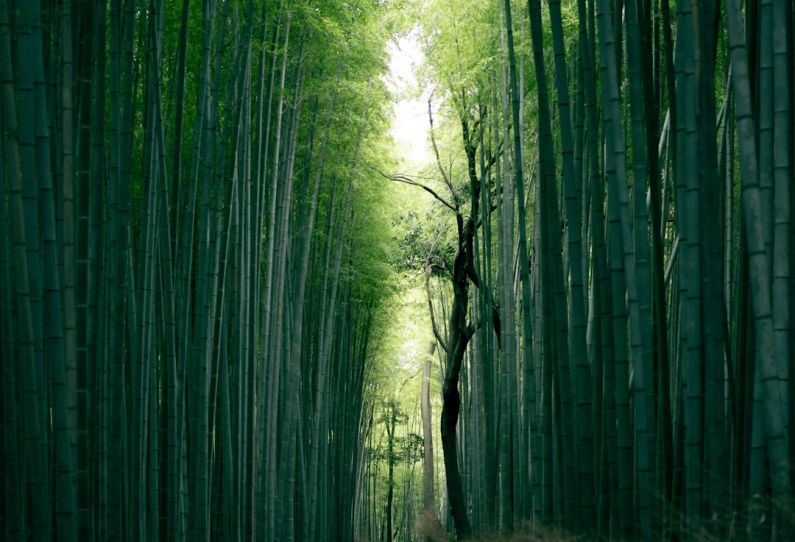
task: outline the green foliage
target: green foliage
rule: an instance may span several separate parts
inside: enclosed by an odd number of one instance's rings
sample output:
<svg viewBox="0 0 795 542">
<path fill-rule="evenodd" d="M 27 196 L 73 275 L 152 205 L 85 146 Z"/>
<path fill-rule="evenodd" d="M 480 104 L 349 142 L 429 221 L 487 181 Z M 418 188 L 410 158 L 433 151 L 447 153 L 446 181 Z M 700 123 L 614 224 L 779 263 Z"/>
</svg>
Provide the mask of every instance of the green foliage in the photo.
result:
<svg viewBox="0 0 795 542">
<path fill-rule="evenodd" d="M 495 1 L 486 3 L 456 0 L 436 0 L 422 3 L 421 20 L 433 23 L 422 26 L 422 34 L 428 61 L 424 75 L 429 81 L 442 87 L 454 100 L 458 100 L 462 93 L 469 93 L 484 84 L 498 57 L 497 9 Z"/>
<path fill-rule="evenodd" d="M 393 438 L 393 449 L 391 455 L 386 444 L 367 448 L 368 457 L 372 461 L 376 461 L 386 463 L 390 462 L 394 465 L 410 467 L 412 464 L 422 460 L 424 456 L 424 441 L 422 436 L 416 433 L 411 432 L 403 436 L 397 436 Z"/>
<path fill-rule="evenodd" d="M 423 272 L 428 264 L 432 264 L 433 273 L 438 273 L 445 269 L 449 270 L 454 257 L 456 246 L 453 230 L 439 220 L 439 214 L 445 213 L 446 209 L 430 215 L 420 216 L 416 211 L 409 211 L 399 216 L 393 223 L 393 231 L 397 231 L 399 248 L 393 261 L 398 270 L 417 273 Z"/>
<path fill-rule="evenodd" d="M 407 431 L 401 435 L 396 434 L 396 431 L 404 431 L 404 427 L 409 421 L 409 416 L 402 408 L 399 402 L 394 399 L 386 399 L 381 405 L 381 412 L 376 421 L 388 434 L 387 441 L 369 449 L 370 456 L 373 460 L 396 464 L 401 463 L 410 464 L 419 461 L 423 458 L 423 437 L 413 432 Z"/>
</svg>

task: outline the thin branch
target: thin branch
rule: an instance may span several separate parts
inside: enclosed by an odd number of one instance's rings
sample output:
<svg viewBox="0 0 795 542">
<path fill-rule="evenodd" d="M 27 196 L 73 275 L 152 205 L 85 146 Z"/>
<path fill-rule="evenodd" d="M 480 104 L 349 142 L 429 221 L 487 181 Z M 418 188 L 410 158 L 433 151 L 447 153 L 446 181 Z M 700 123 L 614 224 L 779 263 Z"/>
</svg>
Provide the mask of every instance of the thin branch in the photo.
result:
<svg viewBox="0 0 795 542">
<path fill-rule="evenodd" d="M 491 214 L 499 207 L 495 204 L 491 204 L 488 210 L 488 214 L 490 218 Z M 481 227 L 483 222 L 483 217 L 481 216 L 475 224 L 476 229 Z"/>
<path fill-rule="evenodd" d="M 429 193 L 442 204 L 457 214 L 459 213 L 458 209 L 452 205 L 431 188 L 426 185 L 415 180 L 404 174 L 397 173 L 393 174 L 388 174 L 383 172 L 379 169 L 372 166 L 367 166 L 369 167 L 377 172 L 385 178 L 392 181 L 399 182 L 422 188 Z"/>
<path fill-rule="evenodd" d="M 415 378 L 421 374 L 422 370 L 423 369 L 421 369 L 416 372 L 415 373 L 410 375 L 405 379 L 403 381 L 398 388 L 398 395 L 400 395 L 402 391 L 402 390 L 409 381 Z"/>
<path fill-rule="evenodd" d="M 433 303 L 433 299 L 429 281 L 432 273 L 433 266 L 429 264 L 426 267 L 426 273 L 425 286 L 433 332 L 436 339 L 443 350 L 447 353 L 449 353 L 449 351 L 446 343 L 442 337 L 437 325 Z"/>
<path fill-rule="evenodd" d="M 488 174 L 490 172 L 491 168 L 495 164 L 497 157 L 502 154 L 502 145 L 504 141 L 500 140 L 494 153 L 492 153 L 487 161 L 484 166 L 484 172 Z"/>
<path fill-rule="evenodd" d="M 450 179 L 441 162 L 440 155 L 436 141 L 434 127 L 432 112 L 432 93 L 428 100 L 428 111 L 430 130 L 430 136 L 434 153 L 438 168 L 442 176 L 445 183 L 449 189 L 455 201 L 456 199 L 455 193 Z M 456 206 L 457 208 L 457 201 Z"/>
<path fill-rule="evenodd" d="M 431 263 L 431 258 L 436 245 L 441 236 L 441 231 L 432 244 L 426 257 L 425 278 L 425 286 L 433 332 L 439 344 L 445 352 L 448 352 L 448 348 L 438 329 L 435 316 L 432 293 L 430 287 L 430 278 L 434 267 L 440 267 Z"/>
</svg>

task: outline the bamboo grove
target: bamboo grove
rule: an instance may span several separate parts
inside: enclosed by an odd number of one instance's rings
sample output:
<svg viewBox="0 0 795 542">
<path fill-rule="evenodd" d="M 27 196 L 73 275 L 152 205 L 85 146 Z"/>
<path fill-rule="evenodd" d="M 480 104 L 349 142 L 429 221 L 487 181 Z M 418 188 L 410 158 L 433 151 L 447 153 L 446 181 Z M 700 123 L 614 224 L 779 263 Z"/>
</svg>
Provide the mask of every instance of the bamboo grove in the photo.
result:
<svg viewBox="0 0 795 542">
<path fill-rule="evenodd" d="M 393 178 L 433 193 L 440 218 L 427 221 L 413 259 L 427 273 L 429 305 L 440 356 L 445 488 L 438 511 L 442 525 L 462 539 L 487 534 L 521 532 L 538 522 L 603 539 L 789 540 L 793 535 L 793 339 L 791 312 L 795 293 L 792 241 L 793 121 L 793 4 L 787 1 L 549 0 L 475 2 L 440 0 L 419 7 L 429 80 L 442 113 L 429 110 L 435 164 L 417 178 Z"/>
<path fill-rule="evenodd" d="M 0 85 L 2 89 L 2 197 L 0 201 L 2 415 L 0 539 L 9 540 L 349 540 L 360 446 L 365 385 L 382 320 L 378 314 L 390 291 L 382 284 L 389 271 L 378 234 L 386 227 L 376 211 L 383 196 L 367 167 L 382 161 L 388 99 L 382 81 L 386 29 L 381 8 L 374 2 L 227 1 L 69 0 L 48 2 L 0 1 Z"/>
<path fill-rule="evenodd" d="M 334 0 L 0 0 L 0 353 L 1 482 L 0 535 L 4 540 L 415 540 L 432 532 L 411 527 L 419 516 L 460 540 L 530 531 L 543 524 L 598 540 L 791 540 L 795 534 L 795 460 L 792 308 L 795 304 L 792 210 L 795 145 L 795 11 L 791 0 L 446 0 L 420 1 Z M 385 43 L 416 24 L 425 52 L 432 162 L 419 176 L 391 172 Z M 421 364 L 421 420 L 380 394 L 375 378 L 384 334 L 397 326 L 389 311 L 399 272 L 420 278 L 435 340 Z M 433 198 L 433 212 L 390 224 L 394 183 L 408 184 Z M 395 230 L 412 234 L 390 249 Z"/>
</svg>

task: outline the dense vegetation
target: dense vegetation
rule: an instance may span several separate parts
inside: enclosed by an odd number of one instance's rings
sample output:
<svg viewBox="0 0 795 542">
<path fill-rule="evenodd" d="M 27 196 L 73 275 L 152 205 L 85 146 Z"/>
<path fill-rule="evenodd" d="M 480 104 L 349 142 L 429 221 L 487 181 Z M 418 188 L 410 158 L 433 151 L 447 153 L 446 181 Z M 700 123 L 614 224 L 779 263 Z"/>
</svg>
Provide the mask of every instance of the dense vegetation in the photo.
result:
<svg viewBox="0 0 795 542">
<path fill-rule="evenodd" d="M 374 3 L 225 2 L 117 2 L 1 2 L 0 10 L 3 158 L 2 239 L 3 539 L 78 540 L 325 539 L 325 533 L 351 533 L 364 385 L 387 291 L 382 284 L 389 270 L 379 235 L 387 228 L 377 210 L 383 195 L 366 166 L 382 162 L 388 100 L 381 80 L 388 32 Z"/>
<path fill-rule="evenodd" d="M 352 0 L 0 1 L 0 278 L 1 538 L 9 540 L 411 540 L 448 533 L 460 539 L 527 533 L 544 524 L 595 539 L 789 540 L 794 536 L 795 378 L 793 209 L 795 166 L 795 10 L 788 0 L 586 0 L 400 1 Z M 432 162 L 419 172 L 397 171 L 389 138 L 386 42 L 412 31 L 424 47 Z M 395 362 L 403 333 L 420 345 L 414 360 Z M 430 202 L 417 212 L 396 200 L 416 191 Z M 411 328 L 418 311 L 427 330 Z"/>
<path fill-rule="evenodd" d="M 434 176 L 438 215 L 448 214 L 446 248 L 431 250 L 425 264 L 437 289 L 430 296 L 440 349 L 444 352 L 442 437 L 448 506 L 458 535 L 521 531 L 527 521 L 539 521 L 597 537 L 650 539 L 713 536 L 717 539 L 786 539 L 792 536 L 792 333 L 790 312 L 795 290 L 792 273 L 793 79 L 792 3 L 782 2 L 702 2 L 595 1 L 528 3 L 439 0 L 421 8 L 429 78 L 448 122 L 436 131 Z M 426 246 L 443 244 L 430 222 Z M 459 423 L 445 423 L 445 410 Z"/>
</svg>

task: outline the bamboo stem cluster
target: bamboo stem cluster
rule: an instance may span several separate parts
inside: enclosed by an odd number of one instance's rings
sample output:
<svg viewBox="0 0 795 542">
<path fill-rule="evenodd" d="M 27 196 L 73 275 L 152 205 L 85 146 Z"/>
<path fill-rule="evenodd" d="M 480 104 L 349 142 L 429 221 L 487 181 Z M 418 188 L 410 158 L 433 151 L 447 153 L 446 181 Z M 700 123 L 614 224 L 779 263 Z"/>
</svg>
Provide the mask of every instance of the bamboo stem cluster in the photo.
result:
<svg viewBox="0 0 795 542">
<path fill-rule="evenodd" d="M 457 444 L 464 505 L 474 534 L 521 532 L 527 522 L 541 522 L 600 537 L 658 539 L 689 537 L 707 531 L 719 538 L 786 540 L 792 534 L 793 433 L 792 276 L 793 88 L 793 11 L 791 2 L 686 0 L 671 6 L 667 0 L 496 1 L 481 10 L 472 3 L 437 0 L 425 13 L 435 21 L 428 35 L 428 56 L 456 123 L 463 118 L 480 131 L 478 153 L 497 162 L 480 177 L 482 220 L 476 234 L 478 282 L 470 293 L 469 319 L 477 328 L 460 373 L 461 413 Z M 443 174 L 448 187 L 467 179 L 463 166 Z M 469 154 L 466 136 L 462 147 L 441 152 Z M 491 326 L 493 302 L 502 327 Z"/>
<path fill-rule="evenodd" d="M 379 235 L 378 194 L 362 163 L 377 163 L 387 94 L 378 80 L 385 40 L 378 5 L 353 14 L 330 2 L 317 11 L 298 1 L 213 0 L 172 2 L 133 0 L 39 2 L 0 2 L 1 181 L 0 228 L 2 423 L 0 537 L 4 540 L 348 540 L 352 531 L 356 474 L 362 455 L 364 388 L 382 320 L 377 317 L 388 292 Z"/>
</svg>

